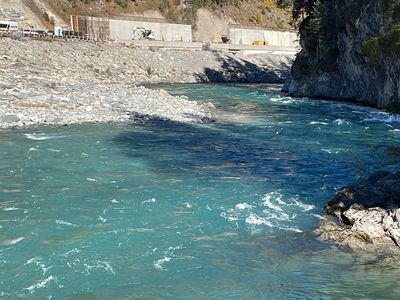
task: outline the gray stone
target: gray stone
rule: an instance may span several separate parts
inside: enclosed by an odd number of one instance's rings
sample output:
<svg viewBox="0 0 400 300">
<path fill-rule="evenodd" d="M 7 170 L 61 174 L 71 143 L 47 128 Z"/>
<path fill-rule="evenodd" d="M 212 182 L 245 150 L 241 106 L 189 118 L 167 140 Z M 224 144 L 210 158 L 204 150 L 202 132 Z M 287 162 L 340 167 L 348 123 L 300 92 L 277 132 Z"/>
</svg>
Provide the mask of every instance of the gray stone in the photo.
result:
<svg viewBox="0 0 400 300">
<path fill-rule="evenodd" d="M 326 213 L 341 217 L 342 212 L 350 208 L 353 204 L 357 204 L 360 207 L 372 207 L 376 206 L 386 208 L 394 208 L 399 204 L 400 198 L 399 190 L 400 188 L 400 172 L 394 174 L 384 171 L 380 171 L 371 175 L 366 179 L 360 179 L 354 183 L 340 189 L 331 201 L 329 201 L 325 207 Z M 346 222 L 346 217 L 342 219 Z"/>
<path fill-rule="evenodd" d="M 89 122 L 129 121 L 132 114 L 184 122 L 209 122 L 215 120 L 216 109 L 212 104 L 208 105 L 181 97 L 173 97 L 163 91 L 152 90 L 137 86 L 144 84 L 167 82 L 192 82 L 216 80 L 221 81 L 252 81 L 257 82 L 282 81 L 289 70 L 294 55 L 282 55 L 258 54 L 242 59 L 226 53 L 172 50 L 155 52 L 112 45 L 97 45 L 85 42 L 68 43 L 32 41 L 22 42 L 8 39 L 7 43 L 0 43 L 0 53 L 6 53 L 12 48 L 13 58 L 18 63 L 18 67 L 5 60 L 0 60 L 1 80 L 3 91 L 0 103 L 0 116 L 19 115 L 20 122 L 0 122 L 0 127 L 29 126 L 42 123 L 58 125 Z M 152 76 L 147 76 L 150 65 Z M 42 62 L 45 53 L 46 63 Z"/>
<path fill-rule="evenodd" d="M 339 191 L 326 207 L 326 212 L 344 220 L 344 223 L 334 221 L 329 219 L 322 222 L 320 226 L 315 231 L 319 239 L 334 242 L 341 246 L 345 246 L 354 249 L 370 250 L 377 252 L 387 252 L 400 254 L 400 209 L 397 208 L 399 199 L 397 194 L 400 183 L 400 178 L 399 173 L 393 174 L 386 172 L 376 172 L 366 179 L 361 179 Z"/>
<path fill-rule="evenodd" d="M 20 119 L 18 116 L 14 115 L 0 115 L 0 123 L 15 123 L 21 120 Z"/>
</svg>

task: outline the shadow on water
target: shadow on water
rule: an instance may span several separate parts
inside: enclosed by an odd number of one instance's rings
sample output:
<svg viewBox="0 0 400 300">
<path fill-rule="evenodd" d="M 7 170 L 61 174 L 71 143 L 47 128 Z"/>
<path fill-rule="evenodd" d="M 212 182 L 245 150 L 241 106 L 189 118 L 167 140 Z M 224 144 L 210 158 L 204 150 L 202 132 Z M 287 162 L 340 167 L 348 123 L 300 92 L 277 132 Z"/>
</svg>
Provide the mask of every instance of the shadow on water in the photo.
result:
<svg viewBox="0 0 400 300">
<path fill-rule="evenodd" d="M 217 52 L 212 52 L 220 64 L 220 69 L 204 68 L 204 72 L 195 75 L 197 82 L 235 82 L 258 83 L 284 83 L 284 82 L 290 71 L 290 63 L 281 62 L 279 63 L 274 62 L 273 59 L 269 59 L 268 64 L 265 60 L 266 66 L 264 67 L 243 59 L 239 60 L 235 59 L 228 56 L 222 55 Z"/>
<path fill-rule="evenodd" d="M 261 130 L 256 126 L 244 126 L 239 124 L 225 123 L 200 124 L 180 123 L 156 119 L 138 120 L 132 127 L 132 131 L 124 132 L 113 138 L 113 142 L 120 146 L 125 156 L 146 161 L 146 166 L 156 174 L 164 174 L 168 176 L 214 179 L 224 178 L 249 179 L 253 181 L 264 181 L 278 189 L 282 188 L 289 189 L 293 186 L 314 186 L 319 188 L 324 185 L 327 175 L 334 173 L 344 167 L 327 156 L 307 150 L 307 146 L 300 140 L 293 140 L 289 143 L 291 136 L 278 136 L 272 127 Z M 346 176 L 353 176 L 348 171 Z M 302 149 L 298 150 L 300 144 Z"/>
</svg>

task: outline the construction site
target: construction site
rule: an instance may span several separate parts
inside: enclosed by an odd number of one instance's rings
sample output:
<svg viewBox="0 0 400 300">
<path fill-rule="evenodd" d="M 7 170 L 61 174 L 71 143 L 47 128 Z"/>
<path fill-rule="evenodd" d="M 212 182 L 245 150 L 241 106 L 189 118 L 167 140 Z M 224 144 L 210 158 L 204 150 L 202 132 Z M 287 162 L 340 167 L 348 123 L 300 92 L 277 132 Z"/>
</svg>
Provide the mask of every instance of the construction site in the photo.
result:
<svg viewBox="0 0 400 300">
<path fill-rule="evenodd" d="M 227 24 L 218 29 L 219 35 L 214 33 L 214 37 L 202 35 L 195 31 L 191 25 L 179 23 L 173 23 L 159 17 L 118 16 L 112 17 L 99 17 L 80 15 L 71 15 L 69 23 L 50 11 L 45 1 L 34 0 L 35 5 L 45 12 L 52 25 L 44 22 L 26 1 L 10 0 L 2 0 L 0 4 L 0 22 L 4 32 L 12 27 L 12 31 L 19 31 L 25 36 L 36 38 L 44 38 L 49 37 L 81 39 L 98 42 L 110 42 L 121 43 L 129 45 L 133 43 L 139 47 L 146 47 L 153 46 L 163 48 L 175 48 L 219 50 L 231 49 L 235 51 L 244 50 L 262 51 L 279 49 L 293 52 L 298 46 L 298 37 L 295 32 L 271 30 L 265 28 L 253 26 L 245 26 L 237 24 Z M 212 17 L 206 14 L 205 18 Z"/>
</svg>

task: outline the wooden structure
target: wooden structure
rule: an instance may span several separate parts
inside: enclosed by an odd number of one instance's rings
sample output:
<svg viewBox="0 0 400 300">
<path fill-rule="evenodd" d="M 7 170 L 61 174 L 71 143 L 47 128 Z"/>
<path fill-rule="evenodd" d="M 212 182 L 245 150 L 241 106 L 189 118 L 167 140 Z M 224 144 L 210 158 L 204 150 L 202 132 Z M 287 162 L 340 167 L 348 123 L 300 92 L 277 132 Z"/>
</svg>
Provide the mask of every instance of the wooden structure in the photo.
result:
<svg viewBox="0 0 400 300">
<path fill-rule="evenodd" d="M 75 32 L 79 32 L 85 39 L 91 40 L 102 41 L 110 39 L 110 23 L 108 18 L 103 18 L 87 16 L 71 16 L 71 31 Z"/>
</svg>

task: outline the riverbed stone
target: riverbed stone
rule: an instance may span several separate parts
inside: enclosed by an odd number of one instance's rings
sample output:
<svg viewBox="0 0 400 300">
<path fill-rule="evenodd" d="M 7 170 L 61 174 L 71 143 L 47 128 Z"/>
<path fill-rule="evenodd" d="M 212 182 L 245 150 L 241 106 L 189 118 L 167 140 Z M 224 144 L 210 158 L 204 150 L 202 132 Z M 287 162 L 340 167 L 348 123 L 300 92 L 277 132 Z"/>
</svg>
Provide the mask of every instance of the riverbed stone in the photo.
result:
<svg viewBox="0 0 400 300">
<path fill-rule="evenodd" d="M 16 115 L 11 114 L 9 115 L 0 115 L 0 123 L 14 123 L 20 121 L 20 118 Z"/>
<path fill-rule="evenodd" d="M 0 69 L 2 73 L 0 80 L 1 99 L 0 104 L 0 116 L 18 116 L 19 120 L 9 117 L 0 122 L 0 127 L 29 126 L 39 124 L 61 125 L 65 124 L 89 122 L 129 121 L 132 113 L 182 122 L 209 122 L 215 119 L 215 107 L 211 104 L 196 102 L 183 97 L 174 97 L 161 90 L 151 90 L 140 86 L 144 84 L 184 82 L 209 82 L 215 79 L 207 76 L 207 70 L 215 70 L 218 80 L 227 81 L 241 79 L 258 82 L 267 79 L 275 79 L 275 63 L 280 65 L 284 73 L 288 74 L 294 55 L 275 55 L 268 61 L 262 59 L 257 63 L 252 64 L 260 55 L 251 56 L 245 60 L 224 52 L 166 50 L 157 52 L 140 49 L 134 49 L 114 44 L 96 44 L 88 42 L 67 42 L 59 41 L 47 42 L 30 40 L 24 42 L 5 38 L 0 40 L 0 52 L 10 59 L 0 61 Z M 280 80 L 285 80 L 281 75 Z"/>
</svg>

